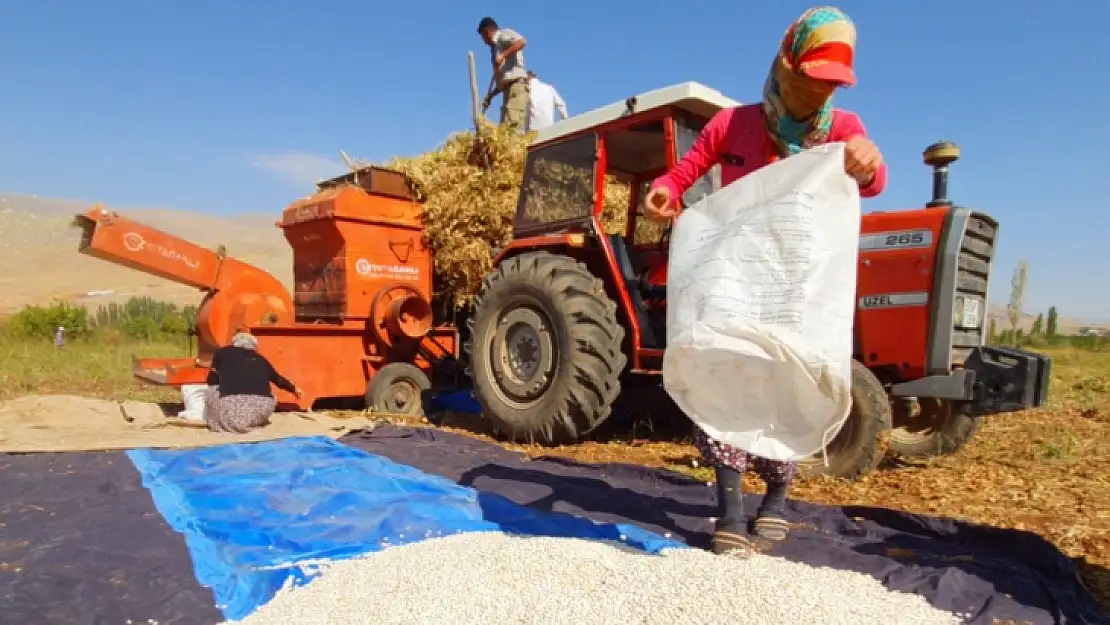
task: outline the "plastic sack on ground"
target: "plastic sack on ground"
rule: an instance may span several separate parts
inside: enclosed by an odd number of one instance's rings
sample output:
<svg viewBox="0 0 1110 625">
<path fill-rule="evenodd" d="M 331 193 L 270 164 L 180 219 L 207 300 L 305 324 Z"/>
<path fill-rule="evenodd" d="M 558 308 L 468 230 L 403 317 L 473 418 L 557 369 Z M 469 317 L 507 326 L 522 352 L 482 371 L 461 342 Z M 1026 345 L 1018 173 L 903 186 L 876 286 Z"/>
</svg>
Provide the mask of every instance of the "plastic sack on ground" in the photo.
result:
<svg viewBox="0 0 1110 625">
<path fill-rule="evenodd" d="M 181 386 L 181 392 L 184 409 L 177 417 L 192 421 L 206 421 L 206 401 L 205 394 L 209 386 L 204 384 L 187 384 Z"/>
<path fill-rule="evenodd" d="M 849 415 L 854 304 L 861 209 L 858 186 L 843 170 L 844 143 L 816 147 L 763 168 L 706 197 L 683 212 L 672 231 L 668 272 L 667 348 L 663 362 L 664 388 L 691 420 L 713 438 L 771 460 L 801 460 L 823 449 L 835 436 Z"/>
</svg>

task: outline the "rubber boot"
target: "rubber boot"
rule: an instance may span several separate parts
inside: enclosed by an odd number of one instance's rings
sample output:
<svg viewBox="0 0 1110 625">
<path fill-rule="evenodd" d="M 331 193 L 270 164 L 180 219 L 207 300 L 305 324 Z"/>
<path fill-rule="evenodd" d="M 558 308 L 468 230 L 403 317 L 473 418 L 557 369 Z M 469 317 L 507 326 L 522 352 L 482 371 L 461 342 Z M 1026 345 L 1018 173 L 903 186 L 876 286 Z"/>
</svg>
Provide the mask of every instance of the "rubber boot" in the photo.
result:
<svg viewBox="0 0 1110 625">
<path fill-rule="evenodd" d="M 754 533 L 758 536 L 774 541 L 786 540 L 789 532 L 789 525 L 785 518 L 785 505 L 787 492 L 790 484 L 782 484 L 773 487 L 769 486 L 758 510 L 754 524 Z"/>
<path fill-rule="evenodd" d="M 712 541 L 712 551 L 717 554 L 722 554 L 750 549 L 750 544 L 747 537 L 747 529 L 743 509 L 742 474 L 734 469 L 719 466 L 716 470 L 716 483 L 719 511 L 719 515 Z"/>
<path fill-rule="evenodd" d="M 768 486 L 767 491 L 762 501 L 757 514 L 757 518 L 772 518 L 781 519 L 785 518 L 785 510 L 786 496 L 789 488 L 789 484 L 785 484 L 772 487 Z"/>
</svg>

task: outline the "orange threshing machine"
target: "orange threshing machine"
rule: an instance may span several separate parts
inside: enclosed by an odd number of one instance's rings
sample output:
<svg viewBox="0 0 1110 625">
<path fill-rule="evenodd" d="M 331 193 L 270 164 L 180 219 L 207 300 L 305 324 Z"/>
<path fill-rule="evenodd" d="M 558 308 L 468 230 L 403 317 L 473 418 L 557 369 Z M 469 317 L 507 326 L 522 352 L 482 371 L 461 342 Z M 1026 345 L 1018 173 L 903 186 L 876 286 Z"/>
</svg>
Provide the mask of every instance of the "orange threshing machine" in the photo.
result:
<svg viewBox="0 0 1110 625">
<path fill-rule="evenodd" d="M 371 166 L 319 184 L 318 193 L 289 205 L 278 224 L 292 249 L 295 289 L 292 297 L 277 278 L 247 263 L 228 257 L 223 246 L 214 251 L 127 219 L 98 205 L 75 219 L 83 231 L 80 252 L 204 291 L 197 315 L 197 358 L 135 358 L 133 376 L 151 383 L 174 387 L 205 382 L 212 353 L 228 343 L 236 332 L 247 331 L 258 338 L 259 351 L 304 392 L 302 399 L 277 390 L 280 405 L 308 410 L 317 399 L 364 397 L 368 407 L 386 412 L 419 413 L 423 392 L 431 387 L 430 377 L 438 365 L 456 362 L 458 337 L 454 327 L 433 327 L 431 302 L 433 259 L 423 235 L 422 208 L 401 173 Z"/>
</svg>

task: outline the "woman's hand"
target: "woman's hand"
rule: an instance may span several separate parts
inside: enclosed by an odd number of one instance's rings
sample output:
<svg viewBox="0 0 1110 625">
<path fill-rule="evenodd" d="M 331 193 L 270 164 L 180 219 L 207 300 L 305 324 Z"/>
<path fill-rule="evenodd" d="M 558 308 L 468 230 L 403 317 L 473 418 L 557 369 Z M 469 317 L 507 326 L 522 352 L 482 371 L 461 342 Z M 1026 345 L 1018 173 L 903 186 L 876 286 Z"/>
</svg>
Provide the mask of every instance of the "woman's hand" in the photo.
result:
<svg viewBox="0 0 1110 625">
<path fill-rule="evenodd" d="M 299 387 L 295 387 L 293 393 L 298 399 L 303 398 L 303 392 Z"/>
<path fill-rule="evenodd" d="M 845 172 L 854 178 L 860 185 L 865 186 L 871 183 L 883 162 L 881 153 L 874 142 L 864 136 L 855 136 L 847 141 L 845 151 Z"/>
<path fill-rule="evenodd" d="M 643 208 L 644 215 L 651 221 L 662 222 L 674 219 L 679 213 L 678 207 L 673 204 L 670 192 L 667 187 L 657 187 L 650 190 L 644 199 Z"/>
</svg>

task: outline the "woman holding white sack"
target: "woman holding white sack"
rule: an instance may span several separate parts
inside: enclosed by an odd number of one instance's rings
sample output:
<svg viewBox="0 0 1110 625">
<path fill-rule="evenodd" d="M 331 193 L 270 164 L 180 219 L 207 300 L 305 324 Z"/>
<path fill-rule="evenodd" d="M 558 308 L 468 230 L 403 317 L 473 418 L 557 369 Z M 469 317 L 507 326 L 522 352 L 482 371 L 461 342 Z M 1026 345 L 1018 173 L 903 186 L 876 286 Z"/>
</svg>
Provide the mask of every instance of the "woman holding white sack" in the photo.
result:
<svg viewBox="0 0 1110 625">
<path fill-rule="evenodd" d="M 679 213 L 678 199 L 714 166 L 720 164 L 722 187 L 774 161 L 826 142 L 845 142 L 845 171 L 859 183 L 861 197 L 875 197 L 886 187 L 887 169 L 878 148 L 869 138 L 857 114 L 830 106 L 836 88 L 855 85 L 853 62 L 856 34 L 854 23 L 840 10 L 830 6 L 808 9 L 788 28 L 765 83 L 762 103 L 724 109 L 707 124 L 691 148 L 670 172 L 654 181 L 645 199 L 644 215 L 659 222 L 676 218 Z M 794 463 L 773 461 L 753 456 L 744 450 L 712 439 L 698 428 L 695 444 L 708 463 L 715 467 L 720 511 L 713 538 L 713 552 L 721 554 L 750 547 L 743 507 L 742 478 L 750 463 L 768 487 L 758 511 L 753 529 L 756 535 L 772 540 L 785 540 L 789 527 L 784 518 L 785 498 L 798 469 Z"/>
</svg>

